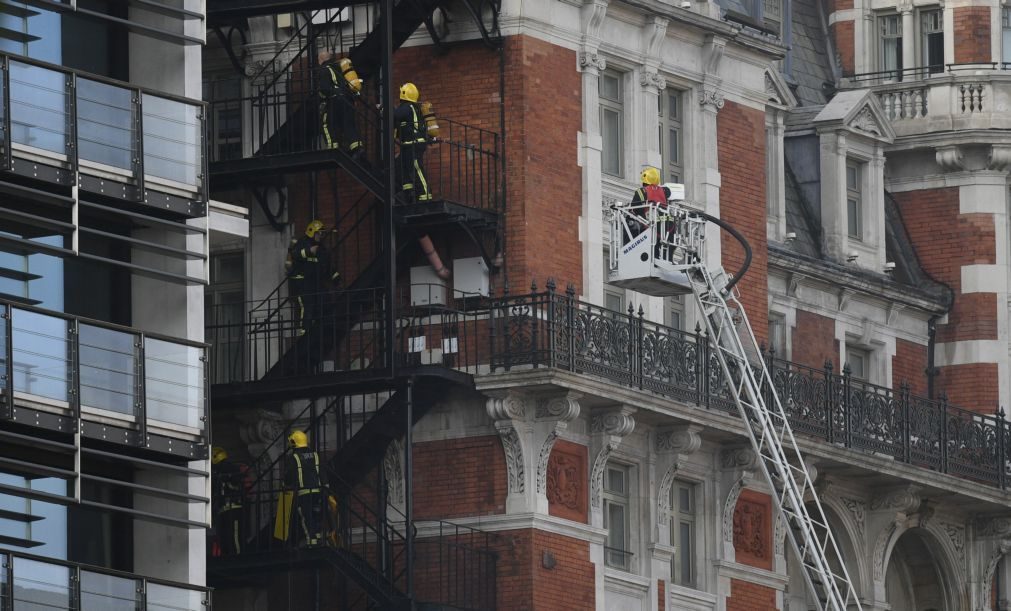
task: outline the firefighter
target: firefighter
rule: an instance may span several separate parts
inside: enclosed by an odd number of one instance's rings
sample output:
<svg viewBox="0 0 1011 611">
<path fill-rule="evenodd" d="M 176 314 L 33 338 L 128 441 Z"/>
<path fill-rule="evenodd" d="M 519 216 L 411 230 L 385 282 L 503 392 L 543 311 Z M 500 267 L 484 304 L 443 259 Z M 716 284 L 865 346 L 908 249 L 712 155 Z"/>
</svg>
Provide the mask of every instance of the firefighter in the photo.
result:
<svg viewBox="0 0 1011 611">
<path fill-rule="evenodd" d="M 417 87 L 412 83 L 406 83 L 400 87 L 399 98 L 400 102 L 393 115 L 396 137 L 400 147 L 400 153 L 396 160 L 397 180 L 401 190 L 413 193 L 415 202 L 432 201 L 429 186 L 423 170 L 423 157 L 427 144 L 427 128 L 424 115 L 418 103 L 419 95 Z"/>
<path fill-rule="evenodd" d="M 220 554 L 225 556 L 241 554 L 246 530 L 246 503 L 248 499 L 248 470 L 244 465 L 231 461 L 226 450 L 221 447 L 214 447 L 212 451 L 212 476 L 215 507 L 215 527 Z"/>
<path fill-rule="evenodd" d="M 318 76 L 320 103 L 319 110 L 325 148 L 329 149 L 342 148 L 355 159 L 359 158 L 363 151 L 362 145 L 355 118 L 355 103 L 359 99 L 362 82 L 352 66 L 350 59 L 344 58 L 337 60 L 334 54 L 325 51 L 318 54 L 319 71 Z"/>
<path fill-rule="evenodd" d="M 292 492 L 294 496 L 292 507 L 291 525 L 293 536 L 287 539 L 295 545 L 315 546 L 323 543 L 324 503 L 328 501 L 323 493 L 323 480 L 321 476 L 319 454 L 309 447 L 307 437 L 303 431 L 296 430 L 289 435 L 288 439 L 291 452 L 286 459 L 284 479 L 286 489 Z"/>
<path fill-rule="evenodd" d="M 319 220 L 312 220 L 307 226 L 304 236 L 294 241 L 289 248 L 285 265 L 288 273 L 289 295 L 294 301 L 296 310 L 295 315 L 297 322 L 297 335 L 304 335 L 308 327 L 319 322 L 322 311 L 322 293 L 325 289 L 322 279 L 326 278 L 337 284 L 341 275 L 335 270 L 331 270 L 331 263 L 328 251 L 321 240 L 326 233 L 325 224 Z"/>
<path fill-rule="evenodd" d="M 674 223 L 669 219 L 665 217 L 671 192 L 669 188 L 660 184 L 660 172 L 656 167 L 648 166 L 642 170 L 640 177 L 642 186 L 635 191 L 631 200 L 631 205 L 636 215 L 641 218 L 636 235 L 647 229 L 649 225 L 649 207 L 645 205 L 652 203 L 657 205 L 657 242 L 655 248 L 655 256 L 659 257 L 662 252 L 666 252 L 661 247 L 659 237 L 663 236 L 669 239 L 673 236 L 675 229 Z M 626 237 L 626 243 L 631 240 L 633 236 Z"/>
</svg>

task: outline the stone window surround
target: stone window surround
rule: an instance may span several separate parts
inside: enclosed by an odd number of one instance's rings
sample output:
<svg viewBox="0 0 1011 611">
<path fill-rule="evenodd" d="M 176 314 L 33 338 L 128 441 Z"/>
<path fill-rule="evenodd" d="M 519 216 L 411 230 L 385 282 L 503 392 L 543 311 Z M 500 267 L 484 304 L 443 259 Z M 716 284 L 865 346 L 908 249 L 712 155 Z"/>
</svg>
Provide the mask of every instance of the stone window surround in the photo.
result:
<svg viewBox="0 0 1011 611">
<path fill-rule="evenodd" d="M 903 62 L 905 69 L 921 65 L 921 39 L 920 17 L 921 11 L 941 9 L 942 13 L 942 28 L 945 33 L 943 60 L 945 64 L 954 62 L 954 39 L 950 34 L 954 29 L 954 3 L 935 0 L 856 0 L 854 9 L 838 11 L 829 18 L 830 23 L 852 19 L 854 23 L 855 73 L 880 71 L 880 40 L 878 17 L 898 13 L 902 20 L 903 42 Z M 999 51 L 1000 33 L 998 27 L 994 29 L 992 48 Z M 999 23 L 1000 9 L 995 7 L 990 24 Z"/>
</svg>

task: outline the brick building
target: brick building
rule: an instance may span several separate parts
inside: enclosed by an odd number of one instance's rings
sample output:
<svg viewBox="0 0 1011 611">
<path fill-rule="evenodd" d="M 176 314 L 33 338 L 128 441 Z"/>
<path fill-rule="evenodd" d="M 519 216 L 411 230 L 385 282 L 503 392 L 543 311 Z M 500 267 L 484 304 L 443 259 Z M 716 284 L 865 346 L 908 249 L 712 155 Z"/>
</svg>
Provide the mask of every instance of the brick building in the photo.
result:
<svg viewBox="0 0 1011 611">
<path fill-rule="evenodd" d="M 248 216 L 249 237 L 212 244 L 206 338 L 212 344 L 214 442 L 252 465 L 242 553 L 214 555 L 207 563 L 218 609 L 395 608 L 407 601 L 460 609 L 807 609 L 816 607 L 690 296 L 663 299 L 608 284 L 610 204 L 628 200 L 644 165 L 660 167 L 665 182 L 684 183 L 688 205 L 731 223 L 750 243 L 751 265 L 738 287 L 765 362 L 803 452 L 848 574 L 865 610 L 1002 609 L 1011 595 L 1007 422 L 1001 409 L 1009 400 L 1007 181 L 1011 149 L 1004 122 L 1007 9 L 998 4 L 780 0 L 670 3 L 656 0 L 401 3 L 391 11 L 388 52 L 383 49 L 384 4 L 208 0 L 208 22 L 219 34 L 204 58 L 212 196 Z M 433 202 L 394 194 L 384 111 L 400 83 L 409 79 L 435 107 L 442 133 L 424 156 Z M 275 535 L 277 499 L 285 490 L 286 437 L 294 429 L 307 430 L 329 483 L 325 545 L 303 548 L 289 531 Z M 335 230 L 328 250 L 344 284 L 324 289 L 318 317 L 301 336 L 283 265 L 288 245 L 314 217 Z M 352 107 L 366 157 L 321 147 L 318 51 L 352 59 L 366 85 Z M 714 229 L 707 237 L 707 259 L 735 272 L 746 258 L 738 243 Z M 418 240 L 427 236 L 453 276 L 440 280 Z"/>
</svg>

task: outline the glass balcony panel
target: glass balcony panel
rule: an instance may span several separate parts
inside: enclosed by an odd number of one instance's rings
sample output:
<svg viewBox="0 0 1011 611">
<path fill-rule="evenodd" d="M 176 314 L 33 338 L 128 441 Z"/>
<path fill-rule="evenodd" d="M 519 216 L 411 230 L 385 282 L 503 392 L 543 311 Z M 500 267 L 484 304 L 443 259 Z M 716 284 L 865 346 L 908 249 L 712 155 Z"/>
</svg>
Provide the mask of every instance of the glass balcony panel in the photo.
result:
<svg viewBox="0 0 1011 611">
<path fill-rule="evenodd" d="M 186 346 L 152 338 L 145 338 L 145 372 L 147 417 L 149 421 L 155 421 L 193 428 L 203 429 L 204 424 L 201 419 L 204 414 L 205 397 L 204 386 L 205 374 L 202 348 Z"/>
<path fill-rule="evenodd" d="M 199 187 L 198 177 L 201 173 L 201 122 L 199 118 L 200 107 L 150 95 L 145 93 L 142 98 L 143 112 L 143 126 L 144 170 L 146 175 L 170 180 L 194 187 Z"/>
<path fill-rule="evenodd" d="M 82 406 L 112 411 L 126 415 L 135 415 L 137 401 L 137 373 L 139 362 L 137 346 L 137 336 L 120 331 L 82 324 L 79 330 L 80 378 L 81 402 Z"/>
<path fill-rule="evenodd" d="M 136 611 L 138 602 L 138 584 L 137 580 L 86 571 L 81 571 L 81 584 L 80 607 L 81 611 Z"/>
<path fill-rule="evenodd" d="M 5 320 L 0 320 L 0 392 L 6 392 L 8 383 L 7 376 L 8 355 L 7 352 L 7 338 L 8 332 L 7 325 Z M 0 313 L 6 310 L 0 305 Z"/>
<path fill-rule="evenodd" d="M 95 162 L 129 171 L 133 169 L 133 161 L 135 157 L 133 92 L 127 89 L 85 79 L 79 78 L 77 82 L 77 120 L 78 153 L 81 160 Z"/>
<path fill-rule="evenodd" d="M 9 67 L 12 134 L 12 143 L 25 145 L 63 155 L 67 154 L 68 134 L 68 90 L 65 73 L 12 61 Z"/>
<path fill-rule="evenodd" d="M 51 611 L 55 609 L 70 609 L 72 600 L 70 581 L 71 572 L 68 567 L 44 563 L 22 558 L 14 558 L 14 576 L 13 599 L 15 611 Z"/>
<path fill-rule="evenodd" d="M 71 376 L 70 345 L 67 320 L 60 318 L 14 308 L 12 321 L 13 333 L 14 391 L 62 402 L 69 402 L 69 392 Z"/>
<path fill-rule="evenodd" d="M 149 583 L 147 590 L 147 611 L 204 611 L 204 592 L 191 590 L 159 584 Z"/>
</svg>

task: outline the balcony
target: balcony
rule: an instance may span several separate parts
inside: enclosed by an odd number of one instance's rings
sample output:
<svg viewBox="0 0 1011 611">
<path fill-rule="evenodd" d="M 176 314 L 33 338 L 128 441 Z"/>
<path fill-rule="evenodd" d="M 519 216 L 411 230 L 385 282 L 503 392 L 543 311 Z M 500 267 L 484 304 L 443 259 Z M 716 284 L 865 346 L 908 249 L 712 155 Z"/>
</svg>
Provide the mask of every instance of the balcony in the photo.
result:
<svg viewBox="0 0 1011 611">
<path fill-rule="evenodd" d="M 99 609 L 106 611 L 209 611 L 212 606 L 208 589 L 137 576 L 131 574 L 22 554 L 0 553 L 0 609 L 42 608 L 56 610 Z"/>
<path fill-rule="evenodd" d="M 0 55 L 2 82 L 2 123 L 0 127 L 0 171 L 67 187 L 75 184 L 75 173 L 80 172 L 78 187 L 94 196 L 149 206 L 185 217 L 203 217 L 206 207 L 203 103 L 20 57 Z"/>
<path fill-rule="evenodd" d="M 950 64 L 934 72 L 924 69 L 914 69 L 857 74 L 843 79 L 842 87 L 848 89 L 870 88 L 877 96 L 898 137 L 961 130 L 1011 129 L 1011 119 L 1007 113 L 1011 99 L 1011 64 L 1001 63 L 982 64 Z"/>
<path fill-rule="evenodd" d="M 214 391 L 216 404 L 249 405 L 302 392 L 309 396 L 338 393 L 335 389 L 373 373 L 378 379 L 388 375 L 386 350 L 392 345 L 401 374 L 442 369 L 461 379 L 472 378 L 479 389 L 505 384 L 532 385 L 574 375 L 607 393 L 639 392 L 637 402 L 659 397 L 662 411 L 670 411 L 671 399 L 679 404 L 676 415 L 704 419 L 716 428 L 737 428 L 738 411 L 707 337 L 702 332 L 689 333 L 646 320 L 640 315 L 613 311 L 575 299 L 574 294 L 548 291 L 491 299 L 459 294 L 441 304 L 414 305 L 406 286 L 401 288 L 393 344 L 386 342 L 382 295 L 347 292 L 331 294 L 326 316 L 309 325 L 321 339 L 313 341 L 314 331 L 297 338 L 291 305 L 282 298 L 262 315 L 253 307 L 244 320 L 222 321 L 207 328 L 208 338 L 219 337 L 217 362 L 231 365 L 217 370 Z M 870 457 L 871 461 L 911 465 L 1004 490 L 1008 489 L 1011 429 L 1002 414 L 982 414 L 911 394 L 907 388 L 889 389 L 836 373 L 830 364 L 817 370 L 765 355 L 752 355 L 766 367 L 793 428 L 806 443 L 845 462 Z"/>
<path fill-rule="evenodd" d="M 0 302 L 2 317 L 0 328 L 0 422 L 42 427 L 66 433 L 79 431 L 86 438 L 109 442 L 146 452 L 154 452 L 190 460 L 205 458 L 208 439 L 205 345 L 149 334 L 122 327 L 8 302 Z"/>
</svg>

